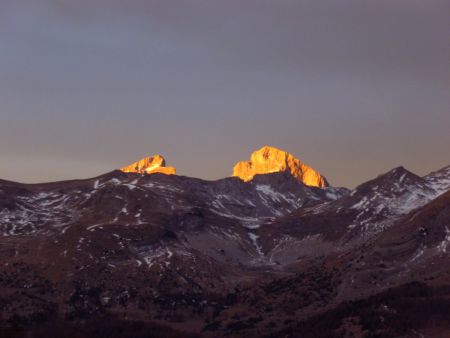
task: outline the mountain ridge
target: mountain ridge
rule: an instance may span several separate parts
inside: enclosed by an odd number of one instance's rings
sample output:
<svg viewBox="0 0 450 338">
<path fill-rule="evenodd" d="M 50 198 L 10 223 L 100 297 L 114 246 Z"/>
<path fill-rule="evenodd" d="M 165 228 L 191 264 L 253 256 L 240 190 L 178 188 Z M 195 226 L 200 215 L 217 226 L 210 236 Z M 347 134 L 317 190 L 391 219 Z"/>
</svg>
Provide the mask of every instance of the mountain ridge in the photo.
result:
<svg viewBox="0 0 450 338">
<path fill-rule="evenodd" d="M 402 295 L 408 283 L 419 281 L 427 288 L 434 288 L 437 283 L 450 287 L 450 276 L 445 268 L 450 262 L 448 209 L 450 172 L 444 168 L 422 178 L 402 168 L 396 168 L 360 185 L 352 191 L 338 188 L 308 186 L 286 171 L 255 175 L 248 183 L 237 177 L 209 181 L 177 175 L 129 173 L 118 170 L 90 179 L 28 185 L 0 180 L 0 331 L 10 327 L 9 337 L 16 337 L 51 324 L 57 317 L 58 328 L 64 332 L 73 326 L 82 333 L 90 319 L 100 317 L 112 322 L 121 313 L 124 325 L 160 324 L 168 332 L 191 333 L 198 337 L 258 337 L 296 331 L 297 323 L 307 323 L 315 315 L 331 315 L 347 303 L 361 299 L 371 305 L 373 295 L 383 294 L 391 288 Z M 361 315 L 355 325 L 368 332 L 391 338 L 396 314 L 382 310 L 384 321 L 375 329 L 363 323 L 371 314 Z M 350 335 L 352 328 L 347 325 L 351 320 L 344 312 L 337 327 L 322 328 L 328 337 Z M 436 321 L 418 321 L 414 329 L 418 332 L 429 329 Z M 408 336 L 411 332 L 403 328 L 399 335 Z M 422 296 L 422 301 L 433 302 L 433 298 Z M 409 309 L 403 309 L 406 314 L 416 315 Z M 97 329 L 108 330 L 99 323 Z"/>
</svg>

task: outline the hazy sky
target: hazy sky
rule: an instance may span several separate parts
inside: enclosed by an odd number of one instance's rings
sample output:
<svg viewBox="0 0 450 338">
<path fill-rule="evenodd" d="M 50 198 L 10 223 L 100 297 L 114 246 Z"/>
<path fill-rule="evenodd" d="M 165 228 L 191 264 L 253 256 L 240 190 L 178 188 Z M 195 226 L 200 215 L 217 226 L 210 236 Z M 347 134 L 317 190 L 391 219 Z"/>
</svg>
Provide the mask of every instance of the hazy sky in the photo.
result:
<svg viewBox="0 0 450 338">
<path fill-rule="evenodd" d="M 154 153 L 162 153 L 170 165 L 176 166 L 179 174 L 210 179 L 230 176 L 234 162 L 247 159 L 252 151 L 266 144 L 284 148 L 324 174 L 333 185 L 353 186 L 401 164 L 420 175 L 450 164 L 450 0 L 444 0 L 269 0 L 126 0 L 0 0 L 0 178 L 28 182 L 90 177 L 106 172 Z"/>
</svg>

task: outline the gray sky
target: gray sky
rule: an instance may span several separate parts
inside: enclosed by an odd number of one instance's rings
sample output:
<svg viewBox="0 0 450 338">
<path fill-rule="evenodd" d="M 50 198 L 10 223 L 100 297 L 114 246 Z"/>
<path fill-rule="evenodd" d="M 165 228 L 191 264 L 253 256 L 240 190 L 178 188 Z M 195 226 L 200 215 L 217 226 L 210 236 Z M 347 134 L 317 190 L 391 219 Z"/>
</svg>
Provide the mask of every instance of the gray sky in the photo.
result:
<svg viewBox="0 0 450 338">
<path fill-rule="evenodd" d="M 352 187 L 400 164 L 421 175 L 450 164 L 450 0 L 310 0 L 306 1 L 266 0 L 158 0 L 76 0 L 0 0 L 0 178 L 28 182 L 37 182 L 94 176 L 132 162 L 146 155 L 160 153 L 183 175 L 212 179 L 230 176 L 235 162 L 247 159 L 252 151 L 266 144 L 285 149 L 324 174 L 332 184 Z"/>
</svg>

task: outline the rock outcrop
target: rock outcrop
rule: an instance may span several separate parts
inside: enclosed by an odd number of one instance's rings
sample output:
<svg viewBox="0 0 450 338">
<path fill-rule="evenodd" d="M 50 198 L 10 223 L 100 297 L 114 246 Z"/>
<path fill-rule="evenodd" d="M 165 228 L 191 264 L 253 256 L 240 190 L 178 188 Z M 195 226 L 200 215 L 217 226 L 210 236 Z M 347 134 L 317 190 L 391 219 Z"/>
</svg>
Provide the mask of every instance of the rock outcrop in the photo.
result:
<svg viewBox="0 0 450 338">
<path fill-rule="evenodd" d="M 176 174 L 176 168 L 172 167 L 167 167 L 166 162 L 163 156 L 159 155 L 155 155 L 153 156 L 144 158 L 139 161 L 132 164 L 128 166 L 121 168 L 120 170 L 127 173 L 132 173 L 149 174 L 160 173 L 168 175 L 172 175 Z"/>
<path fill-rule="evenodd" d="M 233 169 L 233 176 L 238 177 L 247 182 L 252 180 L 255 175 L 260 174 L 265 174 L 277 172 L 288 172 L 293 176 L 306 185 L 323 188 L 328 186 L 327 180 L 315 170 L 301 162 L 301 161 L 285 151 L 270 146 L 266 146 L 252 153 L 250 161 L 238 162 Z"/>
</svg>

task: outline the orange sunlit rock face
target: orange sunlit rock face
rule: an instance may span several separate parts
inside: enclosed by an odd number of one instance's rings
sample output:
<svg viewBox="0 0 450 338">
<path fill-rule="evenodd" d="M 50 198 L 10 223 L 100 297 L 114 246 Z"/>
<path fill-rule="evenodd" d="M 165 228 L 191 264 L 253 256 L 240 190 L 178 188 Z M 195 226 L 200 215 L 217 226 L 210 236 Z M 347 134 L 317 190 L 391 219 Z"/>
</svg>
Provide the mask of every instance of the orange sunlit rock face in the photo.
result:
<svg viewBox="0 0 450 338">
<path fill-rule="evenodd" d="M 155 155 L 150 157 L 143 158 L 143 159 L 128 166 L 119 169 L 124 172 L 131 173 L 151 174 L 156 173 L 160 173 L 168 175 L 172 175 L 176 174 L 176 169 L 173 167 L 166 167 L 166 163 L 164 158 L 160 155 Z"/>
<path fill-rule="evenodd" d="M 320 187 L 322 188 L 328 186 L 326 179 L 312 168 L 306 165 L 292 155 L 282 150 L 272 147 L 266 146 L 252 153 L 250 161 L 240 162 L 236 164 L 233 170 L 233 176 L 239 177 L 246 182 L 252 180 L 255 175 L 260 174 L 265 174 L 277 172 L 288 172 L 293 176 L 306 185 L 311 186 Z"/>
</svg>

